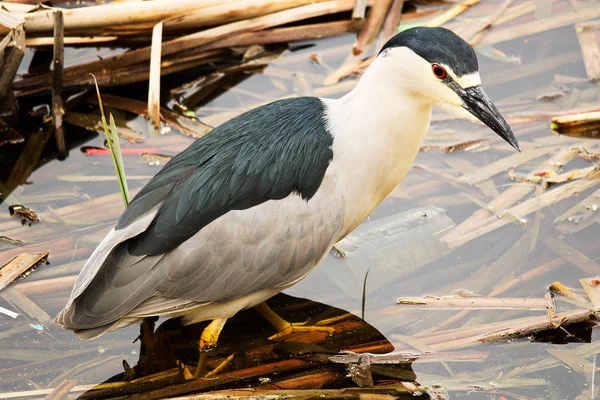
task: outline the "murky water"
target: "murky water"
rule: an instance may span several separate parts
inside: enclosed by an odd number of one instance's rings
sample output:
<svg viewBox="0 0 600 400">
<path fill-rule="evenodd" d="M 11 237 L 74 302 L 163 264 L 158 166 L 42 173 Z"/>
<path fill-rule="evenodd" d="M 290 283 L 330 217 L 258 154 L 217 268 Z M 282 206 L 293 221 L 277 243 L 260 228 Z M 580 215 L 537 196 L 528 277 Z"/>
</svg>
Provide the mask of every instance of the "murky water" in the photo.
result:
<svg viewBox="0 0 600 400">
<path fill-rule="evenodd" d="M 570 147 L 584 148 L 591 153 L 598 153 L 598 142 L 552 135 L 548 116 L 566 109 L 599 106 L 600 87 L 587 81 L 574 28 L 565 27 L 505 42 L 479 50 L 481 75 L 487 92 L 509 119 L 524 151 L 521 161 L 515 157 L 495 173 L 478 180 L 477 176 L 512 154 L 512 150 L 485 127 L 452 119 L 437 110 L 425 145 L 436 147 L 417 156 L 415 167 L 398 188 L 340 248 L 348 252 L 346 260 L 333 254 L 305 280 L 273 299 L 272 306 L 292 321 L 317 320 L 339 316 L 333 337 L 307 335 L 275 345 L 267 339 L 274 332 L 254 310 L 244 311 L 227 323 L 212 362 L 237 352 L 230 370 L 241 370 L 249 374 L 194 389 L 242 388 L 261 385 L 279 389 L 337 389 L 358 387 L 339 364 L 321 363 L 316 359 L 349 349 L 385 353 L 393 350 L 433 355 L 398 365 L 370 365 L 375 384 L 398 396 L 413 396 L 395 389 L 403 381 L 450 398 L 490 399 L 596 399 L 598 333 L 590 323 L 569 324 L 551 331 L 487 344 L 476 341 L 482 335 L 548 320 L 544 307 L 527 310 L 513 303 L 491 309 L 464 311 L 397 305 L 398 298 L 455 295 L 460 288 L 479 295 L 510 299 L 544 299 L 549 285 L 556 281 L 574 289 L 579 298 L 587 299 L 579 280 L 599 274 L 599 217 L 587 208 L 587 218 L 578 224 L 560 216 L 598 189 L 590 183 L 574 195 L 514 218 L 503 214 L 506 225 L 486 231 L 487 222 L 462 231 L 460 226 L 476 212 L 500 214 L 514 204 L 545 193 L 529 183 L 511 180 L 505 170 L 514 167 L 514 174 L 528 175 L 541 169 L 537 166 Z M 21 253 L 50 250 L 49 263 L 0 292 L 1 306 L 21 314 L 15 319 L 0 315 L 0 398 L 41 398 L 66 379 L 77 381 L 69 398 L 75 398 L 101 382 L 125 380 L 123 359 L 141 375 L 173 370 L 178 360 L 192 365 L 197 357 L 196 342 L 203 325 L 182 328 L 176 320 L 157 321 L 160 349 L 140 348 L 138 324 L 90 341 L 82 341 L 50 322 L 66 301 L 77 271 L 123 210 L 111 159 L 105 155 L 87 155 L 80 151 L 81 146 L 103 147 L 104 137 L 68 124 L 69 158 L 57 162 L 50 145 L 43 151 L 32 146 L 27 151 L 40 153 L 23 162 L 20 145 L 2 147 L 3 207 L 20 202 L 42 214 L 42 222 L 28 227 L 4 213 L 0 214 L 0 234 L 26 242 L 23 248 L 0 241 L 0 265 Z M 332 89 L 321 87 L 322 78 L 341 64 L 354 39 L 349 36 L 319 41 L 316 46 L 285 52 L 260 74 L 254 74 L 213 95 L 194 110 L 207 123 L 217 124 L 248 108 L 285 96 L 310 94 L 340 96 L 348 90 L 347 80 Z M 149 135 L 143 143 L 122 143 L 122 148 L 176 154 L 194 140 L 172 131 L 164 135 Z M 185 393 L 179 390 L 184 384 L 175 373 L 154 385 L 145 383 L 128 390 L 126 385 L 86 395 L 91 398 L 158 390 L 153 398 Z M 160 168 L 140 159 L 140 154 L 125 154 L 124 161 L 131 191 L 141 187 Z M 11 186 L 15 163 L 30 164 L 40 162 L 23 185 Z M 521 186 L 532 188 L 497 209 L 479 211 L 491 201 Z M 556 295 L 556 320 L 583 308 Z M 490 139 L 471 151 L 441 152 L 442 147 L 479 139 Z M 146 121 L 112 109 L 133 130 L 147 133 Z M 583 170 L 594 164 L 583 158 L 575 158 L 564 167 L 565 171 Z M 76 112 L 98 114 L 94 105 L 79 104 Z M 268 366 L 251 374 L 248 369 L 258 365 Z M 313 54 L 320 55 L 320 65 L 310 61 Z M 468 238 L 464 235 L 477 230 L 483 233 Z"/>
</svg>

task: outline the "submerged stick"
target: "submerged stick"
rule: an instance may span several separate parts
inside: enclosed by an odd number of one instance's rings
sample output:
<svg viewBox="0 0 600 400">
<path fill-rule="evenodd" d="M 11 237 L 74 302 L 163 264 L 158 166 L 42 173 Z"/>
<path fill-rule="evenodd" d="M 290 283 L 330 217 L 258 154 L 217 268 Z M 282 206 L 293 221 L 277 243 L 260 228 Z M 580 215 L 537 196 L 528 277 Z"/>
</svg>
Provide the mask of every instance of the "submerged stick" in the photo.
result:
<svg viewBox="0 0 600 400">
<path fill-rule="evenodd" d="M 56 387 L 46 396 L 44 400 L 58 400 L 62 399 L 76 386 L 77 382 L 76 380 L 65 380 Z"/>
<path fill-rule="evenodd" d="M 467 40 L 471 46 L 476 46 L 483 37 L 484 34 L 487 29 L 497 22 L 500 17 L 508 8 L 512 4 L 514 0 L 505 0 L 498 8 L 494 14 L 481 25 L 476 27 L 476 29 L 472 36 Z"/>
<path fill-rule="evenodd" d="M 53 62 L 52 87 L 52 117 L 54 128 L 54 134 L 59 152 L 62 157 L 66 157 L 68 154 L 65 141 L 63 124 L 64 108 L 64 104 L 62 95 L 63 77 L 64 53 L 64 23 L 63 14 L 61 10 L 54 12 L 54 39 Z"/>
</svg>

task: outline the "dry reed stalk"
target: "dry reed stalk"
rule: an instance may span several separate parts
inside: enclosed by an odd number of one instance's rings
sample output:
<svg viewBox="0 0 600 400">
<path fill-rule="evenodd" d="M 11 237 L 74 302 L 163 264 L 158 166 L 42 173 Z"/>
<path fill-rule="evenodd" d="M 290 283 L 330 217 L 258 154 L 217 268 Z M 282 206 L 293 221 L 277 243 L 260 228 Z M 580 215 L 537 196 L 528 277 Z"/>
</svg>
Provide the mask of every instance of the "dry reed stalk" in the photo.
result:
<svg viewBox="0 0 600 400">
<path fill-rule="evenodd" d="M 480 0 L 463 0 L 443 12 L 425 24 L 427 26 L 434 27 L 441 26 L 449 21 L 453 19 L 468 9 L 472 6 L 480 2 Z"/>
<path fill-rule="evenodd" d="M 553 222 L 560 223 L 554 227 L 559 232 L 564 234 L 577 232 L 588 227 L 597 221 L 600 215 L 598 211 L 600 208 L 600 190 L 597 190 L 565 212 Z"/>
<path fill-rule="evenodd" d="M 585 378 L 591 375 L 596 369 L 595 365 L 584 357 L 578 355 L 571 349 L 549 348 L 545 350 L 565 365 L 569 367 L 573 371 L 577 372 Z"/>
<path fill-rule="evenodd" d="M 305 361 L 296 359 L 288 359 L 290 360 L 279 361 L 235 371 L 223 373 L 211 379 L 203 379 L 195 380 L 169 386 L 143 393 L 135 392 L 129 398 L 135 400 L 143 399 L 146 400 L 161 399 L 169 396 L 173 396 L 202 390 L 222 384 L 237 381 L 241 375 L 246 378 L 250 378 L 269 375 L 275 372 L 292 371 L 304 368 L 311 364 Z M 97 392 L 90 392 L 88 396 L 82 396 L 82 399 L 89 398 L 96 398 L 101 397 L 105 394 L 114 395 L 113 389 L 104 389 Z M 129 383 L 125 382 L 124 385 L 120 385 L 122 391 L 125 387 L 129 390 L 135 381 Z M 178 374 L 178 370 L 173 371 Z"/>
<path fill-rule="evenodd" d="M 282 11 L 325 1 L 328 0 L 238 0 L 237 2 L 221 4 L 207 8 L 195 10 L 177 15 L 164 20 L 165 30 L 175 29 L 175 30 L 206 27 L 224 24 L 262 16 Z"/>
<path fill-rule="evenodd" d="M 509 328 L 506 328 L 493 333 L 486 334 L 478 338 L 477 341 L 482 342 L 502 341 L 525 337 L 542 331 L 556 329 L 557 325 L 562 326 L 570 324 L 584 322 L 597 319 L 594 312 L 589 310 L 573 310 L 563 315 L 559 315 L 554 321 L 550 321 L 547 317 L 539 317 L 534 321 L 513 325 Z"/>
<path fill-rule="evenodd" d="M 564 14 L 558 14 L 551 17 L 532 21 L 515 26 L 511 26 L 504 28 L 499 28 L 489 32 L 485 35 L 479 43 L 480 46 L 487 46 L 506 41 L 518 38 L 523 36 L 530 35 L 550 30 L 581 22 L 600 17 L 600 7 L 592 6 Z"/>
<path fill-rule="evenodd" d="M 553 130 L 561 134 L 575 137 L 592 138 L 596 138 L 600 137 L 600 111 L 589 112 L 563 115 L 552 118 L 551 124 Z"/>
<path fill-rule="evenodd" d="M 365 388 L 329 389 L 279 389 L 261 390 L 257 388 L 245 389 L 237 389 L 223 390 L 212 392 L 188 395 L 181 397 L 174 397 L 170 400 L 219 400 L 224 398 L 238 400 L 263 400 L 294 399 L 302 400 L 311 399 L 334 400 L 343 399 L 362 400 L 389 400 L 401 398 L 405 396 L 410 396 L 408 390 L 402 386 L 397 385 L 392 387 L 388 386 L 379 388 Z"/>
<path fill-rule="evenodd" d="M 472 234 L 475 229 L 485 225 L 492 220 L 499 219 L 496 215 L 500 213 L 505 209 L 515 204 L 524 197 L 536 189 L 534 186 L 526 185 L 515 185 L 506 190 L 499 196 L 490 202 L 487 209 L 479 210 L 466 220 L 442 237 L 441 240 L 453 248 L 459 246 L 474 238 Z M 537 168 L 532 171 L 533 174 L 538 171 L 556 171 L 561 168 L 577 156 L 580 151 L 578 148 L 569 148 L 561 150 L 549 159 L 541 163 Z M 479 178 L 475 179 L 476 175 L 473 175 L 471 179 L 478 182 Z M 555 151 L 557 147 L 551 147 L 550 150 Z"/>
<path fill-rule="evenodd" d="M 104 71 L 96 77 L 100 86 L 114 85 L 120 85 L 148 80 L 149 73 L 149 64 L 139 64 L 135 65 L 126 66 L 108 71 Z M 161 74 L 165 75 L 189 68 L 217 61 L 230 53 L 224 50 L 213 50 L 197 55 L 191 60 L 183 59 L 183 57 L 173 60 L 169 58 L 163 60 L 161 64 Z M 13 88 L 18 91 L 19 95 L 23 96 L 41 92 L 51 87 L 51 75 L 47 74 L 42 74 L 29 77 L 13 83 Z M 85 73 L 85 69 L 78 69 L 78 66 L 65 68 L 63 86 L 68 87 L 86 85 L 94 85 L 94 80 L 90 75 Z"/>
<path fill-rule="evenodd" d="M 522 153 L 516 153 L 500 159 L 496 162 L 490 163 L 482 167 L 467 175 L 460 177 L 458 181 L 471 185 L 476 184 L 491 178 L 500 173 L 508 171 L 510 169 L 547 154 L 553 153 L 561 148 L 553 145 L 548 147 L 523 149 Z"/>
<path fill-rule="evenodd" d="M 175 128 L 185 135 L 196 138 L 202 137 L 212 129 L 212 127 L 197 120 L 184 117 L 161 106 L 159 114 L 162 122 Z M 105 95 L 101 96 L 105 107 L 110 108 L 114 108 L 126 111 L 147 117 L 148 108 L 144 102 L 137 100 L 124 98 L 112 95 Z M 94 95 L 85 100 L 92 104 L 98 104 L 97 98 Z"/>
<path fill-rule="evenodd" d="M 148 117 L 152 123 L 155 129 L 160 130 L 160 87 L 161 65 L 161 52 L 162 44 L 163 22 L 160 22 L 154 26 L 152 33 L 151 55 L 150 62 L 149 84 L 148 101 Z"/>
<path fill-rule="evenodd" d="M 78 276 L 72 275 L 74 276 L 66 276 L 57 278 L 53 278 L 37 281 L 19 283 L 14 285 L 15 290 L 18 290 L 27 296 L 36 294 L 71 290 L 75 281 Z"/>
<path fill-rule="evenodd" d="M 563 259 L 555 259 L 539 266 L 516 277 L 496 287 L 489 293 L 488 297 L 494 297 L 506 293 L 506 292 L 519 284 L 530 281 L 556 269 L 567 264 Z M 472 312 L 469 310 L 464 310 L 445 320 L 432 329 L 427 332 L 433 332 L 451 325 L 464 318 Z"/>
<path fill-rule="evenodd" d="M 157 0 L 150 2 L 117 2 L 109 4 L 69 9 L 63 11 L 66 31 L 89 30 L 93 28 L 119 27 L 145 23 L 150 28 L 161 20 L 177 15 L 222 4 L 232 4 L 239 3 L 239 0 Z M 52 15 L 56 9 L 52 9 L 25 14 L 25 28 L 29 34 L 51 32 L 53 28 Z"/>
<path fill-rule="evenodd" d="M 590 258 L 574 247 L 566 242 L 551 234 L 544 239 L 544 243 L 547 247 L 550 250 L 568 262 L 576 266 L 583 273 L 591 275 L 600 273 L 600 266 Z"/>
<path fill-rule="evenodd" d="M 46 396 L 44 400 L 61 400 L 76 386 L 77 382 L 76 380 L 65 380 L 56 387 Z"/>
<path fill-rule="evenodd" d="M 53 318 L 48 314 L 37 304 L 28 297 L 18 290 L 17 290 L 12 287 L 7 287 L 0 294 L 2 298 L 27 315 L 43 324 L 50 324 Z"/>
<path fill-rule="evenodd" d="M 52 79 L 52 118 L 54 129 L 54 134 L 59 152 L 62 157 L 66 157 L 68 154 L 64 135 L 63 118 L 65 112 L 64 107 L 64 103 L 62 95 L 64 55 L 64 23 L 62 11 L 56 11 L 54 15 L 54 37 Z"/>
<path fill-rule="evenodd" d="M 258 31 L 276 26 L 314 17 L 332 14 L 350 10 L 354 5 L 353 0 L 330 0 L 278 12 L 259 17 L 227 24 L 163 42 L 162 53 L 163 57 L 208 44 L 244 33 Z M 64 69 L 65 79 L 65 84 L 88 84 L 92 83 L 87 74 L 91 72 L 121 70 L 149 60 L 151 55 L 151 48 L 148 46 L 104 59 L 67 68 Z M 47 79 L 46 74 L 15 83 L 12 87 L 25 93 L 35 93 L 38 89 L 28 92 L 28 88 L 36 87 Z M 131 79 L 121 79 L 120 84 L 136 81 Z M 123 71 L 127 76 L 131 76 L 132 71 Z M 176 72 L 182 68 L 171 68 L 171 72 Z M 98 76 L 98 80 L 101 85 L 103 74 Z M 142 70 L 147 71 L 145 65 Z M 147 79 L 147 75 L 144 75 L 143 79 Z"/>
<path fill-rule="evenodd" d="M 577 24 L 575 27 L 582 54 L 584 65 L 588 78 L 595 81 L 600 80 L 600 20 L 596 20 Z"/>
<path fill-rule="evenodd" d="M 444 240 L 449 246 L 454 247 L 494 230 L 511 222 L 517 221 L 536 211 L 578 194 L 599 184 L 600 180 L 595 179 L 585 179 L 568 183 L 562 186 L 544 193 L 538 196 L 529 199 L 518 205 L 508 209 L 502 212 L 499 217 L 495 215 L 490 216 L 480 225 L 456 240 Z"/>
<path fill-rule="evenodd" d="M 327 384 L 343 380 L 345 376 L 345 374 L 339 371 L 320 371 L 314 372 L 310 371 L 303 375 L 276 381 L 272 383 L 261 385 L 256 387 L 256 390 L 266 390 L 289 389 L 318 389 Z"/>
<path fill-rule="evenodd" d="M 85 37 L 69 36 L 63 38 L 64 45 L 84 45 L 101 44 L 118 41 L 119 36 L 107 36 Z M 35 47 L 52 46 L 54 43 L 54 37 L 38 37 L 36 38 L 26 38 L 25 41 L 26 46 L 31 47 Z"/>
<path fill-rule="evenodd" d="M 0 270 L 0 290 L 4 289 L 9 284 L 20 276 L 43 262 L 48 258 L 49 250 L 45 251 L 44 253 L 32 254 L 25 253 L 18 256 L 5 265 Z"/>
<path fill-rule="evenodd" d="M 392 5 L 392 0 L 377 0 L 373 6 L 364 27 L 360 33 L 354 46 L 353 45 L 352 53 L 356 56 L 362 54 L 365 48 L 373 42 L 381 30 L 391 3 Z"/>
<path fill-rule="evenodd" d="M 260 44 L 283 43 L 293 41 L 317 39 L 349 33 L 354 33 L 359 31 L 364 27 L 365 20 L 352 20 L 350 21 L 337 21 L 320 23 L 281 28 L 275 28 L 262 31 L 245 33 L 233 36 L 227 39 L 220 40 L 202 47 L 202 50 L 220 49 L 238 46 L 248 46 Z"/>
<path fill-rule="evenodd" d="M 401 17 L 404 4 L 404 0 L 393 0 L 388 13 L 384 22 L 382 33 L 382 41 L 384 43 L 395 35 L 400 24 Z"/>
<path fill-rule="evenodd" d="M 471 46 L 476 46 L 480 42 L 484 35 L 486 30 L 496 23 L 499 19 L 512 4 L 515 0 L 505 0 L 490 17 L 485 19 L 485 21 L 480 24 L 476 24 L 474 29 L 471 30 L 471 33 L 464 35 Z"/>
<path fill-rule="evenodd" d="M 541 332 L 547 330 L 555 329 L 557 325 L 564 316 L 563 326 L 572 323 L 584 322 L 594 318 L 593 312 L 588 310 L 573 310 L 565 314 L 561 314 L 553 320 L 554 329 L 547 315 L 542 316 L 524 317 L 515 319 L 476 325 L 472 327 L 464 327 L 445 330 L 423 336 L 419 334 L 415 336 L 432 349 L 439 352 L 463 349 L 474 345 L 481 342 L 498 341 L 510 340 L 510 339 L 526 337 L 530 335 L 534 332 Z"/>
<path fill-rule="evenodd" d="M 366 10 L 367 4 L 366 0 L 356 0 L 356 2 L 352 12 L 352 19 L 365 19 L 366 14 Z"/>
<path fill-rule="evenodd" d="M 399 305 L 422 307 L 433 310 L 448 310 L 481 309 L 500 309 L 523 310 L 546 310 L 546 301 L 542 298 L 508 298 L 476 297 L 444 296 L 442 297 L 402 298 L 397 301 Z"/>
</svg>

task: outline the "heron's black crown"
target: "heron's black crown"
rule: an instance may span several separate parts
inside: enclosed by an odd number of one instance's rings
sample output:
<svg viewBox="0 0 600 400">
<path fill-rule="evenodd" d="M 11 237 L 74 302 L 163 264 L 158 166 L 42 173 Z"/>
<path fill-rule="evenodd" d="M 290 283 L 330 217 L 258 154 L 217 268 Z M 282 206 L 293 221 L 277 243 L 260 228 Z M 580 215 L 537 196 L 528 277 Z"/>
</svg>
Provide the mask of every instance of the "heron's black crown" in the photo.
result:
<svg viewBox="0 0 600 400">
<path fill-rule="evenodd" d="M 386 43 L 381 50 L 380 55 L 387 49 L 398 47 L 406 47 L 412 50 L 418 55 L 431 63 L 437 63 L 444 64 L 450 67 L 458 77 L 468 74 L 473 73 L 478 71 L 478 62 L 474 51 L 469 44 L 457 35 L 448 29 L 436 27 L 415 27 L 397 34 Z"/>
</svg>

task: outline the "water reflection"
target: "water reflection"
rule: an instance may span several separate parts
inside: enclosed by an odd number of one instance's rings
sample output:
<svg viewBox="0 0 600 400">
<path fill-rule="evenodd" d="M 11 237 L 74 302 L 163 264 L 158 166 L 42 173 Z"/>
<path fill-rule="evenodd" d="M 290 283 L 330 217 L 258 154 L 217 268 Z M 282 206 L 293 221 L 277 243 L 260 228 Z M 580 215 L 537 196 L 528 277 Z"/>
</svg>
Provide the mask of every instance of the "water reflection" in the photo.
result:
<svg viewBox="0 0 600 400">
<path fill-rule="evenodd" d="M 327 319 L 333 319 L 332 325 L 337 332 L 330 336 L 323 332 L 296 333 L 278 342 L 268 340 L 274 329 L 252 309 L 239 313 L 228 321 L 220 337 L 218 346 L 210 352 L 209 366 L 214 368 L 230 355 L 235 355 L 229 365 L 213 378 L 186 382 L 179 367 L 180 363 L 190 364 L 195 363 L 198 357 L 197 342 L 206 323 L 183 326 L 179 319 L 170 319 L 161 323 L 152 334 L 154 322 L 147 321 L 142 327 L 139 343 L 139 359 L 134 366 L 125 365 L 124 372 L 117 374 L 91 390 L 81 395 L 80 399 L 107 398 L 135 394 L 134 398 L 157 398 L 200 390 L 222 390 L 252 386 L 261 390 L 336 389 L 352 386 L 368 387 L 384 384 L 387 392 L 408 395 L 408 391 L 398 379 L 407 382 L 414 381 L 416 377 L 410 366 L 417 356 L 409 354 L 392 354 L 381 360 L 377 354 L 392 352 L 393 346 L 378 330 L 358 317 L 341 309 L 279 293 L 267 303 L 288 321 L 306 321 L 311 325 Z M 370 353 L 361 356 L 355 353 Z"/>
</svg>

